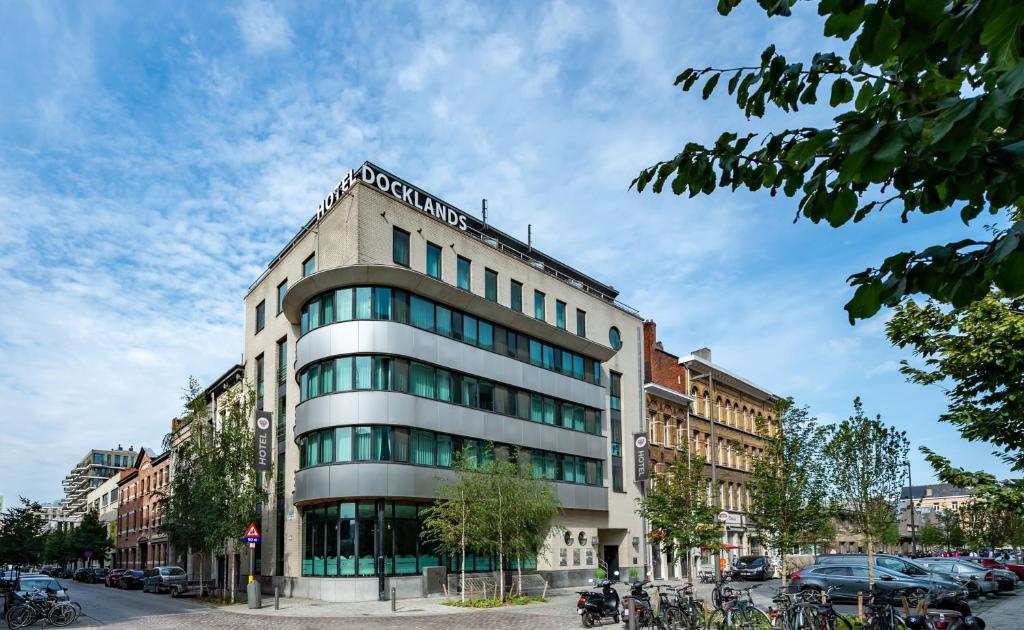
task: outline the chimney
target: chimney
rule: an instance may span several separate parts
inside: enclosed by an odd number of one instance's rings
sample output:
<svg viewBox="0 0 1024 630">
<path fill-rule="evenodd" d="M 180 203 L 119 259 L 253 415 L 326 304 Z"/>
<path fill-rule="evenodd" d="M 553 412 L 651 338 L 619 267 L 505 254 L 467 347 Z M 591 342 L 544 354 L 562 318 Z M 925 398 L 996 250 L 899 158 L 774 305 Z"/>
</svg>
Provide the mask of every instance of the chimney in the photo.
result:
<svg viewBox="0 0 1024 630">
<path fill-rule="evenodd" d="M 928 497 L 932 497 L 933 495 L 933 488 L 929 487 L 927 488 L 926 489 L 926 496 Z"/>
<path fill-rule="evenodd" d="M 709 362 L 711 362 L 711 349 L 707 347 L 703 347 L 693 351 L 692 354 Z"/>
</svg>

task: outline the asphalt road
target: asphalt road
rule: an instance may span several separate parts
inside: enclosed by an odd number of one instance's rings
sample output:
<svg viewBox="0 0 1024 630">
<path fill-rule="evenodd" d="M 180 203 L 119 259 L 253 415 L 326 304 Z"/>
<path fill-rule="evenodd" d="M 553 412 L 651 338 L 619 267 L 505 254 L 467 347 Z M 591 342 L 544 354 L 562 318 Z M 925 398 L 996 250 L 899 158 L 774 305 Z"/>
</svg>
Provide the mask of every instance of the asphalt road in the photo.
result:
<svg viewBox="0 0 1024 630">
<path fill-rule="evenodd" d="M 209 607 L 186 598 L 172 598 L 168 595 L 160 595 L 144 593 L 140 590 L 123 590 L 115 588 L 108 588 L 101 584 L 88 584 L 65 580 L 60 580 L 70 591 L 71 599 L 82 606 L 83 616 L 73 627 L 81 627 L 135 622 L 136 627 L 143 625 L 137 621 L 142 618 L 150 618 L 168 615 L 205 614 L 210 611 Z"/>
</svg>

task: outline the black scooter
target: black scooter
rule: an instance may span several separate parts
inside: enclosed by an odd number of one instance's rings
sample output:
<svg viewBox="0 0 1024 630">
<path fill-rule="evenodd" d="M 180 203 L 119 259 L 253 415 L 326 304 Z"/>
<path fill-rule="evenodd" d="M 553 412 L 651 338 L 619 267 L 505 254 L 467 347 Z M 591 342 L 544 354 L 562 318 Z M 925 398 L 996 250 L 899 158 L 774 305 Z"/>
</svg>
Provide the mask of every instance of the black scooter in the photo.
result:
<svg viewBox="0 0 1024 630">
<path fill-rule="evenodd" d="M 598 591 L 580 591 L 577 607 L 581 622 L 584 628 L 590 628 L 594 626 L 595 622 L 610 618 L 616 623 L 620 621 L 619 606 L 619 595 L 612 586 L 614 582 L 609 579 L 603 579 L 594 585 L 602 590 Z M 616 577 L 619 572 L 615 572 Z"/>
<path fill-rule="evenodd" d="M 649 624 L 648 617 L 651 609 L 650 594 L 643 588 L 651 582 L 647 581 L 635 581 L 630 584 L 630 594 L 623 598 L 622 615 L 622 621 L 623 625 L 628 627 L 629 616 L 634 609 L 637 613 L 637 620 L 636 626 L 639 628 Z"/>
</svg>

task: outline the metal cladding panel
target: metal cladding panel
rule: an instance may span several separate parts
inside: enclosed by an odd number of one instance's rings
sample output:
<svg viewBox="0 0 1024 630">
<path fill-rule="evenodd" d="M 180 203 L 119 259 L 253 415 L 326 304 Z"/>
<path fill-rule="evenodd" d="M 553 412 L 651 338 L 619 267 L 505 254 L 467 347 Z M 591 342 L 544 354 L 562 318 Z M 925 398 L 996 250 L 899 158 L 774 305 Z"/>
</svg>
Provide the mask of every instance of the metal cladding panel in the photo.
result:
<svg viewBox="0 0 1024 630">
<path fill-rule="evenodd" d="M 296 472 L 294 500 L 298 502 L 311 499 L 323 498 L 332 496 L 330 480 L 330 466 L 317 466 Z"/>
<path fill-rule="evenodd" d="M 337 425 L 332 408 L 340 401 L 335 401 L 333 396 L 324 396 L 305 401 L 296 407 L 295 414 L 295 436 L 312 431 Z"/>
<path fill-rule="evenodd" d="M 605 407 L 605 388 L 538 367 L 404 324 L 385 321 L 348 321 L 325 326 L 308 333 L 297 341 L 297 370 L 316 360 L 344 354 L 395 354 L 446 367 L 517 387 L 601 409 Z"/>
<path fill-rule="evenodd" d="M 498 441 L 511 444 L 523 445 L 527 443 L 525 432 L 524 422 L 519 420 L 509 419 L 507 421 L 503 418 L 501 422 L 495 424 L 500 430 L 500 436 L 495 438 Z"/>
<path fill-rule="evenodd" d="M 390 486 L 391 480 L 390 470 L 391 466 L 388 464 L 356 464 L 355 466 L 358 471 L 358 477 L 356 481 L 358 496 L 393 496 Z"/>
<path fill-rule="evenodd" d="M 354 394 L 352 395 L 330 395 L 322 397 L 331 400 L 330 411 L 330 420 L 333 426 L 341 426 L 353 424 L 357 424 L 361 418 L 360 409 L 360 395 Z M 298 425 L 298 414 L 296 424 Z"/>
<path fill-rule="evenodd" d="M 358 496 L 358 481 L 360 465 L 356 464 L 338 465 L 327 466 L 330 470 L 330 485 L 331 497 L 337 497 L 341 498 L 354 496 Z"/>
<path fill-rule="evenodd" d="M 360 423 L 372 424 L 381 423 L 390 417 L 389 410 L 389 400 L 393 397 L 386 392 L 358 392 L 356 395 L 359 401 L 359 417 Z M 341 394 L 343 397 L 348 394 Z"/>
</svg>

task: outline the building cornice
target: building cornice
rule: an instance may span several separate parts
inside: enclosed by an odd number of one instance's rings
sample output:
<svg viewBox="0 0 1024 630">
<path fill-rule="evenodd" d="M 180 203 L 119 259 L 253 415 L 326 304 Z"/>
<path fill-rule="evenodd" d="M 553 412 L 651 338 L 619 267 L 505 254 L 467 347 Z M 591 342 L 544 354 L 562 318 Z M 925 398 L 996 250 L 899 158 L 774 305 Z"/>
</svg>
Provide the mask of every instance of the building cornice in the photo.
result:
<svg viewBox="0 0 1024 630">
<path fill-rule="evenodd" d="M 773 402 L 784 398 L 716 364 L 696 355 L 691 354 L 679 359 L 679 363 L 683 365 L 697 376 L 710 373 L 721 383 L 753 396 Z"/>
<path fill-rule="evenodd" d="M 668 400 L 684 406 L 688 406 L 696 400 L 687 394 L 668 388 L 656 383 L 650 382 L 643 385 L 645 393 L 655 397 Z"/>
</svg>

